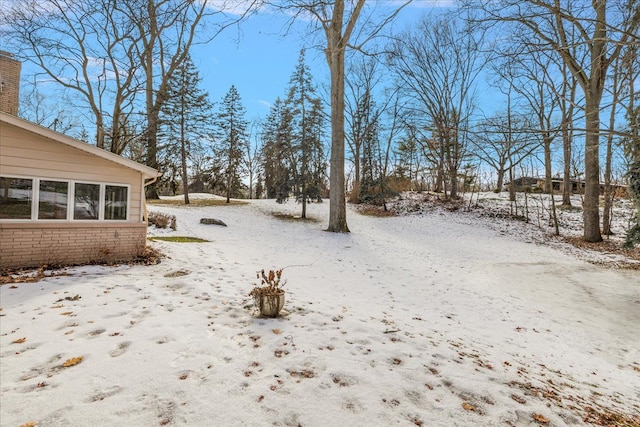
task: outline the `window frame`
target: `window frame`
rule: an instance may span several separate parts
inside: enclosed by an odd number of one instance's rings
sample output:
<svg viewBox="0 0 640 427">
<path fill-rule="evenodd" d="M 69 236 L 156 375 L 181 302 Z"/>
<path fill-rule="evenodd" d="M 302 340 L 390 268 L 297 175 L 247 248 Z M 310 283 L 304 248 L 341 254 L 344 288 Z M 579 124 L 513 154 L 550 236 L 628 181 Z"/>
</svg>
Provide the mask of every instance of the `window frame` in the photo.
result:
<svg viewBox="0 0 640 427">
<path fill-rule="evenodd" d="M 101 200 L 103 192 L 103 185 L 98 182 L 92 182 L 76 180 L 70 183 L 70 187 L 72 188 L 72 193 L 71 207 L 72 211 L 70 221 L 87 222 L 93 222 L 101 220 L 101 210 L 102 204 Z M 98 219 L 85 219 L 81 218 L 77 219 L 75 217 L 75 200 L 76 184 L 94 185 L 98 185 Z"/>
<path fill-rule="evenodd" d="M 71 197 L 71 193 L 70 189 L 69 180 L 61 179 L 37 178 L 33 181 L 36 183 L 36 187 L 34 190 L 35 210 L 32 205 L 32 220 L 35 220 L 39 222 L 51 222 L 55 223 L 69 220 L 69 208 Z M 40 212 L 40 206 L 41 202 L 40 197 L 40 186 L 42 181 L 62 183 L 66 183 L 67 188 L 66 197 L 67 197 L 66 204 L 66 213 L 65 218 L 39 218 Z"/>
<path fill-rule="evenodd" d="M 116 223 L 129 222 L 130 218 L 131 202 L 131 184 L 72 179 L 31 176 L 24 176 L 9 174 L 2 174 L 0 177 L 7 178 L 31 180 L 32 185 L 31 216 L 29 219 L 19 218 L 0 218 L 0 222 L 28 222 L 51 223 L 71 222 L 76 223 L 92 223 L 103 222 Z M 40 196 L 40 181 L 46 181 L 63 182 L 67 184 L 67 214 L 65 219 L 42 219 L 38 218 L 39 214 Z M 75 199 L 75 183 L 98 185 L 99 189 L 98 219 L 74 219 Z M 105 198 L 106 186 L 125 187 L 127 192 L 126 203 L 126 214 L 125 219 L 105 219 L 105 211 L 106 203 Z"/>
<path fill-rule="evenodd" d="M 28 177 L 16 175 L 10 175 L 2 174 L 0 177 L 1 178 L 17 179 L 30 180 L 31 182 L 30 219 L 22 218 L 0 218 L 0 222 L 17 222 L 32 221 L 34 217 L 34 212 L 37 212 L 37 207 L 34 207 L 37 201 L 36 196 L 36 183 L 34 177 Z"/>
<path fill-rule="evenodd" d="M 101 197 L 100 204 L 100 220 L 107 222 L 123 222 L 129 221 L 130 205 L 131 193 L 130 189 L 130 185 L 123 185 L 117 184 L 103 183 L 101 186 L 100 193 Z M 126 203 L 125 218 L 123 219 L 105 219 L 106 203 L 106 186 L 124 187 L 127 191 Z"/>
</svg>

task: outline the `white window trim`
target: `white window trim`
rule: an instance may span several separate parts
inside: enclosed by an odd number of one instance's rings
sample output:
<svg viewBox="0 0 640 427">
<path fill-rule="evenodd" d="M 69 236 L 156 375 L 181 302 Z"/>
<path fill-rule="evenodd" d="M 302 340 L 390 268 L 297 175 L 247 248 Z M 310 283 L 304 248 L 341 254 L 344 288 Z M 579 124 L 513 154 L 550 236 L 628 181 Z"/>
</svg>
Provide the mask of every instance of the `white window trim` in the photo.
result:
<svg viewBox="0 0 640 427">
<path fill-rule="evenodd" d="M 129 222 L 131 207 L 131 184 L 82 180 L 73 180 L 58 178 L 13 175 L 11 174 L 2 174 L 1 176 L 5 178 L 25 179 L 32 181 L 31 219 L 9 219 L 11 218 L 0 219 L 0 222 L 26 222 L 59 223 L 96 223 L 100 222 L 119 223 Z M 39 195 L 40 181 L 67 182 L 67 214 L 66 219 L 39 219 Z M 97 220 L 89 219 L 74 219 L 75 187 L 75 183 L 99 185 L 99 212 Z M 123 187 L 127 189 L 127 206 L 125 219 L 116 219 L 104 220 L 106 186 L 110 186 Z"/>
<path fill-rule="evenodd" d="M 8 174 L 2 174 L 1 177 L 6 178 L 20 179 L 31 180 L 32 184 L 31 195 L 31 214 L 30 212 L 31 218 L 29 219 L 25 219 L 15 218 L 17 219 L 10 218 L 6 218 L 0 219 L 0 222 L 18 222 L 33 221 L 34 216 L 34 212 L 37 212 L 37 207 L 33 208 L 36 204 L 35 193 L 36 189 L 35 177 L 29 176 L 24 176 Z"/>
<path fill-rule="evenodd" d="M 115 184 L 105 183 L 101 185 L 101 203 L 100 220 L 106 222 L 129 222 L 130 209 L 131 206 L 130 202 L 131 194 L 130 184 Z M 125 187 L 127 188 L 126 215 L 124 220 L 120 219 L 116 219 L 110 220 L 104 219 L 104 212 L 106 208 L 105 200 L 104 200 L 106 193 L 106 186 L 110 186 Z"/>
<path fill-rule="evenodd" d="M 49 223 L 55 223 L 68 222 L 70 213 L 69 208 L 71 198 L 70 195 L 70 181 L 63 179 L 37 178 L 34 178 L 34 196 L 32 204 L 32 220 L 35 221 Z M 62 219 L 42 219 L 38 218 L 39 213 L 40 197 L 40 181 L 63 182 L 67 184 L 67 203 L 66 218 Z"/>
<path fill-rule="evenodd" d="M 102 220 L 101 215 L 103 212 L 101 208 L 102 206 L 102 193 L 103 187 L 102 183 L 98 182 L 79 180 L 72 180 L 70 187 L 72 187 L 73 198 L 70 200 L 71 204 L 70 221 L 86 223 L 97 222 Z M 75 209 L 75 184 L 81 184 L 98 185 L 99 189 L 98 194 L 98 219 L 74 219 Z"/>
</svg>

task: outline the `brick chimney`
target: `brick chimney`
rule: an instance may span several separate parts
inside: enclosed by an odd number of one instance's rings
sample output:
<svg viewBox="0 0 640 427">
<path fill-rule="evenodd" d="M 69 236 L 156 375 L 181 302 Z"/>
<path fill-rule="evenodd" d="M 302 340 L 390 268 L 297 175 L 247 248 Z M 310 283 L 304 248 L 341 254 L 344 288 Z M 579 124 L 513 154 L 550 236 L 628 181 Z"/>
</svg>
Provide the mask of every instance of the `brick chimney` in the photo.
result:
<svg viewBox="0 0 640 427">
<path fill-rule="evenodd" d="M 2 111 L 13 115 L 17 115 L 19 102 L 19 88 L 21 68 L 21 62 L 13 58 L 13 54 L 0 50 L 0 111 Z"/>
</svg>

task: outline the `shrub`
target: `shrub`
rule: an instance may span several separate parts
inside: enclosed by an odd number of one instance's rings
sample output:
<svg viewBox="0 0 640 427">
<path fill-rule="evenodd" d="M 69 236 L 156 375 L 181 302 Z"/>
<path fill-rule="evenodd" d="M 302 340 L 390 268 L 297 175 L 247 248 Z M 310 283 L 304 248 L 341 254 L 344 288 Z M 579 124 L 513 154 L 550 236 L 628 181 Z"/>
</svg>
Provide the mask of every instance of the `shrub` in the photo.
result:
<svg viewBox="0 0 640 427">
<path fill-rule="evenodd" d="M 176 219 L 175 215 L 171 215 L 157 212 L 151 212 L 151 210 L 148 214 L 148 223 L 154 225 L 159 228 L 166 228 L 168 227 L 174 230 L 177 228 Z"/>
</svg>

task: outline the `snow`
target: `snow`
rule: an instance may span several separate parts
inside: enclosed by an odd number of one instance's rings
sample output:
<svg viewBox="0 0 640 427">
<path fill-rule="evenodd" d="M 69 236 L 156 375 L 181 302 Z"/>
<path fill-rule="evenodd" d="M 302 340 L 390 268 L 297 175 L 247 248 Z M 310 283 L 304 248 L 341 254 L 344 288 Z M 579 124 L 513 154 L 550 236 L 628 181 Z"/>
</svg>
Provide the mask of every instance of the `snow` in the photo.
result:
<svg viewBox="0 0 640 427">
<path fill-rule="evenodd" d="M 362 215 L 349 205 L 349 234 L 326 233 L 329 203 L 309 204 L 308 213 L 315 221 L 283 220 L 272 213 L 300 214 L 300 205 L 263 200 L 231 206 L 151 206 L 152 210 L 177 216 L 177 231 L 150 228 L 150 234 L 206 238 L 208 243 L 150 242 L 167 256 L 153 266 L 90 266 L 67 268 L 63 274 L 35 282 L 0 286 L 0 426 L 17 426 L 31 422 L 40 426 L 131 425 L 247 426 L 408 425 L 445 426 L 488 426 L 587 425 L 594 413 L 614 413 L 640 424 L 640 273 L 636 270 L 613 269 L 585 261 L 558 242 L 550 244 L 535 225 L 433 208 L 402 216 L 376 217 Z M 256 317 L 249 295 L 257 270 L 283 268 L 287 292 L 284 316 L 273 320 Z M 203 217 L 222 219 L 229 227 L 199 224 Z M 82 356 L 80 363 L 62 368 L 65 361 Z"/>
</svg>

